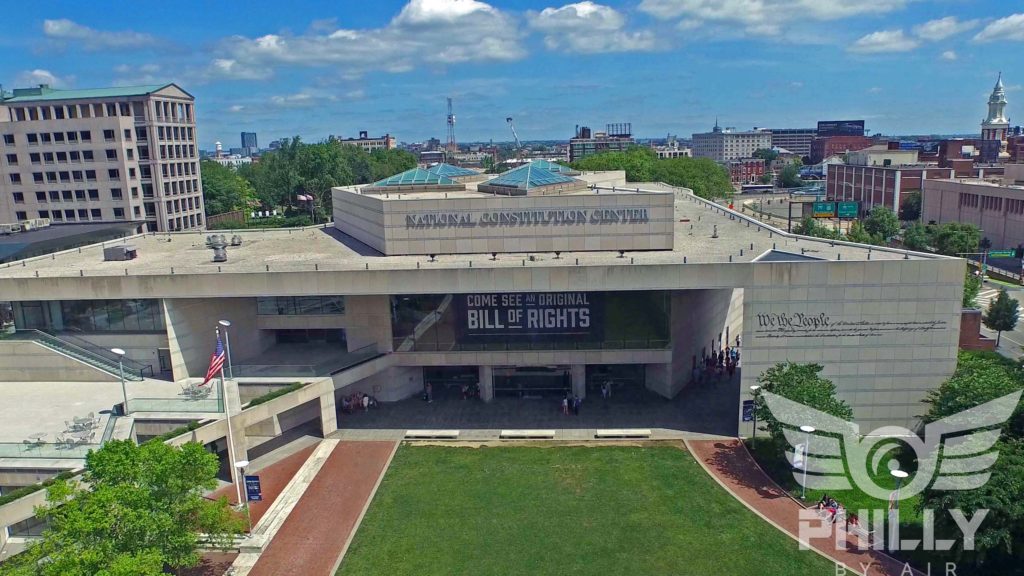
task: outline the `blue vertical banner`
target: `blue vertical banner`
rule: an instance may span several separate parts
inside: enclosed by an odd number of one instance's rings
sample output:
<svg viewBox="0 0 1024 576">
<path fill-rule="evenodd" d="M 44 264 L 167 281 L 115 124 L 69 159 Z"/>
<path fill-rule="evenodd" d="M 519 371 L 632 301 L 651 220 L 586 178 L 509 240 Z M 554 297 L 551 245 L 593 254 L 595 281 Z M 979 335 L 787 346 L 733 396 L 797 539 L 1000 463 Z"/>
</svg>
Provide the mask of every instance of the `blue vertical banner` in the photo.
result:
<svg viewBox="0 0 1024 576">
<path fill-rule="evenodd" d="M 256 475 L 244 475 L 244 480 L 246 491 L 246 498 L 248 502 L 258 501 L 262 501 L 262 495 L 260 477 Z"/>
</svg>

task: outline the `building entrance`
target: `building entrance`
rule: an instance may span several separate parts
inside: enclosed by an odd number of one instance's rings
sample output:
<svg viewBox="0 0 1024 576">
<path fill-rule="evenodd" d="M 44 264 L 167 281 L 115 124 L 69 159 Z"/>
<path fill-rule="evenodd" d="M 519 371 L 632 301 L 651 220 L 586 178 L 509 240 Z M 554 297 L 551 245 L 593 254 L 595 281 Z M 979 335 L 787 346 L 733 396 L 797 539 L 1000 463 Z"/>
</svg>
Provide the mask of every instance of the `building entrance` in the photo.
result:
<svg viewBox="0 0 1024 576">
<path fill-rule="evenodd" d="M 601 397 L 602 386 L 607 386 L 610 396 L 628 395 L 633 396 L 644 393 L 646 381 L 645 364 L 597 364 L 586 366 L 586 384 L 587 396 L 593 398 Z"/>
<path fill-rule="evenodd" d="M 562 397 L 571 392 L 571 373 L 568 366 L 547 366 L 545 367 L 495 367 L 493 371 L 494 393 L 496 397 L 538 398 L 543 397 Z"/>
</svg>

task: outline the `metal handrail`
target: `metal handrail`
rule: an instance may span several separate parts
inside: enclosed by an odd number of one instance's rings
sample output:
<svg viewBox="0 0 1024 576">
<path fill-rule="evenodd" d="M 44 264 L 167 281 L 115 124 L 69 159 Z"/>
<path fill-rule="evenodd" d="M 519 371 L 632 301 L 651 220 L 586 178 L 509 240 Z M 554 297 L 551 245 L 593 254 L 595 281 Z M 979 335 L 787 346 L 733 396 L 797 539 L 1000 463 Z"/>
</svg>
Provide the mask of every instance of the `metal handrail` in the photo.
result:
<svg viewBox="0 0 1024 576">
<path fill-rule="evenodd" d="M 100 364 L 100 368 L 116 375 L 118 368 L 117 360 L 112 360 L 95 350 L 103 350 L 97 347 L 93 350 L 88 349 L 46 332 L 35 329 L 16 329 L 13 338 L 37 341 L 48 345 L 59 351 L 67 352 L 81 356 L 83 361 L 92 361 L 93 365 Z M 144 379 L 142 371 L 129 370 L 126 364 L 126 375 L 133 378 Z"/>
<path fill-rule="evenodd" d="M 153 368 L 151 364 L 145 364 L 125 357 L 121 357 L 109 350 L 95 345 L 84 339 L 67 332 L 61 332 L 57 334 L 50 335 L 62 341 L 67 341 L 82 348 L 90 351 L 97 355 L 109 359 L 115 366 L 120 361 L 122 361 L 126 371 L 136 373 L 141 377 L 145 377 L 148 374 L 151 378 L 154 373 Z"/>
</svg>

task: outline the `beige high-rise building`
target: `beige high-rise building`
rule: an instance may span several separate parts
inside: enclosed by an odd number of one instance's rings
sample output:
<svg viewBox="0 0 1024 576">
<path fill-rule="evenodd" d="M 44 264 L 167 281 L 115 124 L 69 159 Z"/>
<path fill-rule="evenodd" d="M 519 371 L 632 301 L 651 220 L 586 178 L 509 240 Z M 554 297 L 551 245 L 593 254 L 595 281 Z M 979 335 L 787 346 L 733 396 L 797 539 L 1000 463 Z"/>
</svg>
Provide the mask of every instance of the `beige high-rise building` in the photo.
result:
<svg viewBox="0 0 1024 576">
<path fill-rule="evenodd" d="M 13 223 L 29 219 L 48 218 L 53 224 L 92 222 L 138 221 L 138 231 L 188 230 L 204 227 L 203 199 L 196 134 L 194 97 L 174 84 L 74 90 L 56 90 L 46 85 L 0 94 L 0 223 Z"/>
<path fill-rule="evenodd" d="M 736 131 L 731 128 L 724 129 L 718 126 L 717 122 L 712 132 L 693 134 L 693 156 L 700 158 L 709 158 L 717 162 L 726 162 L 739 159 L 750 158 L 755 151 L 761 149 L 770 149 L 772 145 L 772 133 L 766 130 Z"/>
</svg>

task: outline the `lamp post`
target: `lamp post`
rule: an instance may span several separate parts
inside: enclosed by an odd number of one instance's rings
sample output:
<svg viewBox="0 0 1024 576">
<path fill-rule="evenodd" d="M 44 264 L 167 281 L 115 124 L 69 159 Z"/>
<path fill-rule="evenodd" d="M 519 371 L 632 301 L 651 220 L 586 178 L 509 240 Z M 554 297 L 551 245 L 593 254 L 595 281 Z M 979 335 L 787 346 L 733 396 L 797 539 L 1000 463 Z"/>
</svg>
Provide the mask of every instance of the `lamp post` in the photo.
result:
<svg viewBox="0 0 1024 576">
<path fill-rule="evenodd" d="M 221 319 L 217 323 L 224 328 L 225 340 L 225 352 L 226 352 L 228 379 L 233 379 L 233 372 L 231 359 L 230 340 L 228 328 L 233 324 L 229 320 Z"/>
<path fill-rule="evenodd" d="M 889 550 L 894 550 L 898 549 L 899 539 L 899 501 L 900 487 L 903 480 L 909 476 L 908 473 L 898 468 L 898 462 L 896 462 L 897 467 L 891 470 L 890 473 L 896 480 L 896 485 L 890 505 L 889 514 Z"/>
<path fill-rule="evenodd" d="M 801 500 L 805 500 L 806 496 L 806 485 L 808 462 L 810 437 L 816 430 L 813 426 L 805 425 L 800 427 L 800 430 L 806 434 L 802 464 L 803 468 L 803 476 L 802 483 Z"/>
<path fill-rule="evenodd" d="M 752 438 L 756 440 L 757 424 L 757 400 L 761 386 L 757 385 L 751 385 L 749 388 L 754 398 L 753 421 L 753 429 Z"/>
<path fill-rule="evenodd" d="M 247 460 L 243 460 L 234 462 L 234 464 L 239 480 L 236 484 L 237 487 L 244 483 L 245 473 L 245 468 L 251 463 Z M 239 501 L 239 505 L 244 507 L 248 521 L 250 535 L 252 532 L 252 520 L 249 512 L 249 508 L 247 490 L 245 492 L 245 499 L 242 501 L 243 492 L 239 487 L 238 491 Z"/>
<path fill-rule="evenodd" d="M 119 374 L 123 397 L 123 415 L 127 415 L 129 413 L 128 408 L 128 402 L 126 390 L 126 385 L 123 367 L 123 358 L 126 352 L 120 348 L 112 348 L 111 351 L 118 356 Z"/>
</svg>

